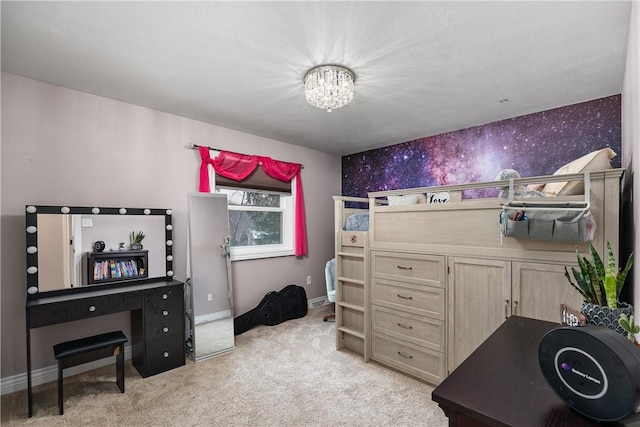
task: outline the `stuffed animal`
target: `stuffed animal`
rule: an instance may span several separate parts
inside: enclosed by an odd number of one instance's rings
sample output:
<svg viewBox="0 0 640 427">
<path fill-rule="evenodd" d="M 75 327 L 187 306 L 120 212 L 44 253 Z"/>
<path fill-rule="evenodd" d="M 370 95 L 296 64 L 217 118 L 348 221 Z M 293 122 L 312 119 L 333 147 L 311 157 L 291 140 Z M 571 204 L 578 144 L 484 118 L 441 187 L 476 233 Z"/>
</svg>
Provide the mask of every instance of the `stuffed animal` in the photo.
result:
<svg viewBox="0 0 640 427">
<path fill-rule="evenodd" d="M 534 197 L 545 197 L 544 193 L 537 191 L 527 189 L 524 185 L 518 184 L 514 184 L 514 191 L 513 198 Z M 521 177 L 518 171 L 511 169 L 504 169 L 499 172 L 495 178 L 496 181 L 508 180 L 512 178 L 517 179 Z M 501 198 L 509 198 L 509 187 L 507 186 L 505 187 L 499 187 L 501 190 L 499 196 Z"/>
</svg>

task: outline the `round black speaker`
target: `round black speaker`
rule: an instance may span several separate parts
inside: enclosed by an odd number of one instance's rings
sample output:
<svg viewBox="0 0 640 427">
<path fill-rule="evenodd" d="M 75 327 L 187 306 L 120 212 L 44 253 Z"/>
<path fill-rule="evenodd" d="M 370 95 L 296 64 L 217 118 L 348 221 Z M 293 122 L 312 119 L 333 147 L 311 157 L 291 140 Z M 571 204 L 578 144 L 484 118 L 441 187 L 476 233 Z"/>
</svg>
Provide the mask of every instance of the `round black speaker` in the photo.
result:
<svg viewBox="0 0 640 427">
<path fill-rule="evenodd" d="M 94 242 L 93 248 L 95 252 L 101 252 L 105 249 L 105 245 L 104 241 L 98 241 Z"/>
<path fill-rule="evenodd" d="M 640 349 L 619 333 L 602 327 L 588 326 L 584 327 L 564 327 L 552 330 L 543 337 L 539 346 L 539 364 L 545 379 L 557 395 L 573 409 L 590 418 L 600 421 L 616 421 L 625 418 L 632 413 L 640 411 Z"/>
</svg>

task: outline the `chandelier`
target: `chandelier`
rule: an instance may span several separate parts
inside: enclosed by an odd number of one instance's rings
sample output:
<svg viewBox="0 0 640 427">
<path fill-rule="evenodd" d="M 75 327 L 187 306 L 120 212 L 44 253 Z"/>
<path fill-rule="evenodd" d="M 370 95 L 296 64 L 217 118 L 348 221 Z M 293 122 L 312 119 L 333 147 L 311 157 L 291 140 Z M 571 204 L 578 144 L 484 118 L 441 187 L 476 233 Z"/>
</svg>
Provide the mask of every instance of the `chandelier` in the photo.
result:
<svg viewBox="0 0 640 427">
<path fill-rule="evenodd" d="M 311 69 L 305 74 L 304 79 L 305 94 L 307 102 L 311 105 L 319 108 L 326 109 L 328 113 L 333 110 L 345 106 L 353 100 L 355 76 L 353 72 L 347 68 L 336 65 L 321 65 Z"/>
</svg>

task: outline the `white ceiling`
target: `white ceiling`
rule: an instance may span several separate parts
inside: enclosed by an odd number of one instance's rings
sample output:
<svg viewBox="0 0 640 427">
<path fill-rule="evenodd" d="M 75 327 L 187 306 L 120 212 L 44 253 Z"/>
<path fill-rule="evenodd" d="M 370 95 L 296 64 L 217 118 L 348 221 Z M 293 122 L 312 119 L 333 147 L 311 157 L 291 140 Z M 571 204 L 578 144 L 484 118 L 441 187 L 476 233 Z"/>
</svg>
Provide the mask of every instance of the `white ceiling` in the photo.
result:
<svg viewBox="0 0 640 427">
<path fill-rule="evenodd" d="M 326 2 L 2 2 L 2 71 L 35 79 L 334 154 L 345 155 L 620 93 L 623 82 L 631 3 L 627 1 L 395 2 L 334 1 Z M 356 73 L 356 93 L 352 104 L 329 113 L 306 104 L 302 79 L 308 68 L 325 63 L 342 64 Z M 217 141 L 188 141 L 216 147 Z"/>
</svg>

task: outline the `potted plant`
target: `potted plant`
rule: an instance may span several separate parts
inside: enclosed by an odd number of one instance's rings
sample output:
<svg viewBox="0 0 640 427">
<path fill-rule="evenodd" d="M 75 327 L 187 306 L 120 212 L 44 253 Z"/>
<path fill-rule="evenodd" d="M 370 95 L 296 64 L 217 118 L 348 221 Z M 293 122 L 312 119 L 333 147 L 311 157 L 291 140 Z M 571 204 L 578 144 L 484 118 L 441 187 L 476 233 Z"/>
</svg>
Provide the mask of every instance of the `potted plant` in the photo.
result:
<svg viewBox="0 0 640 427">
<path fill-rule="evenodd" d="M 619 316 L 623 313 L 630 317 L 633 313 L 633 306 L 619 301 L 619 295 L 628 273 L 633 263 L 633 253 L 629 257 L 622 272 L 616 266 L 616 261 L 610 243 L 607 242 L 608 257 L 605 265 L 593 245 L 588 241 L 589 250 L 592 260 L 580 256 L 576 247 L 576 253 L 579 269 L 571 267 L 573 277 L 577 283 L 573 282 L 567 269 L 565 266 L 565 275 L 572 286 L 578 290 L 584 299 L 581 305 L 581 311 L 585 316 L 588 324 L 600 325 L 616 331 L 624 335 L 625 331 L 618 322 Z"/>
<path fill-rule="evenodd" d="M 137 232 L 133 231 L 130 234 L 130 249 L 133 250 L 142 250 L 143 248 L 142 242 L 145 237 L 145 234 L 141 231 Z"/>
<path fill-rule="evenodd" d="M 622 312 L 618 320 L 619 324 L 626 333 L 627 338 L 633 343 L 637 346 L 640 346 L 640 342 L 639 344 L 634 335 L 640 333 L 640 325 L 635 324 L 634 316 L 632 315 L 628 316 Z"/>
</svg>

